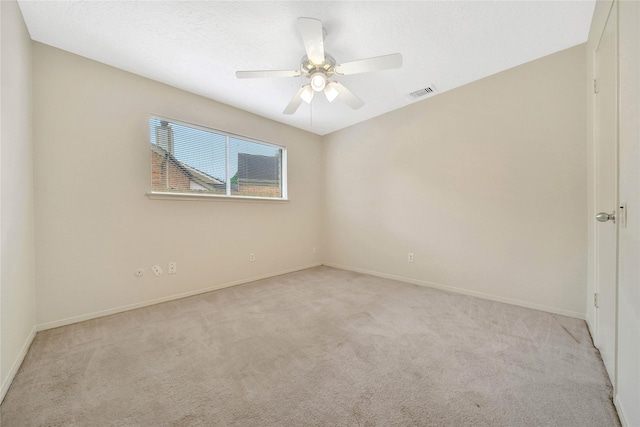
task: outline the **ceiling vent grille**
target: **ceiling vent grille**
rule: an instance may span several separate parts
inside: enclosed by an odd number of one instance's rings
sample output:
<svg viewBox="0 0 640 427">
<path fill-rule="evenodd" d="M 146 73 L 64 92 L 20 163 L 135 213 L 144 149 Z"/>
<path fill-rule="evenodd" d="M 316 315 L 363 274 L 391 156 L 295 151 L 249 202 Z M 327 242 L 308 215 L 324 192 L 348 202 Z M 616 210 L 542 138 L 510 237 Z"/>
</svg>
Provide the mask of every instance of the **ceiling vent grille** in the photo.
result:
<svg viewBox="0 0 640 427">
<path fill-rule="evenodd" d="M 420 89 L 409 94 L 413 98 L 418 98 L 426 96 L 435 94 L 436 92 L 436 88 L 432 85 L 425 88 L 421 89 Z"/>
</svg>

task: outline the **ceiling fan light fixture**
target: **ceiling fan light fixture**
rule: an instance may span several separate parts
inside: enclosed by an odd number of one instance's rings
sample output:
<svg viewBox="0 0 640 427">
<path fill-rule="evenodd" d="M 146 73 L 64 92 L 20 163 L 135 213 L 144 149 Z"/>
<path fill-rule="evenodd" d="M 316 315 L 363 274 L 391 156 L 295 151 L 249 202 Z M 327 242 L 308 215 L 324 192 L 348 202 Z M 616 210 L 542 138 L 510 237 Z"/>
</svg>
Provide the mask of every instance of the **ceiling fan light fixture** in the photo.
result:
<svg viewBox="0 0 640 427">
<path fill-rule="evenodd" d="M 334 87 L 333 82 L 329 82 L 326 86 L 324 90 L 324 93 L 326 97 L 329 102 L 333 102 L 339 94 L 338 90 Z"/>
<path fill-rule="evenodd" d="M 300 98 L 307 103 L 310 104 L 313 98 L 314 94 L 314 90 L 313 90 L 311 85 L 304 85 L 303 90 L 300 94 Z"/>
<path fill-rule="evenodd" d="M 317 92 L 320 92 L 324 90 L 327 83 L 326 75 L 322 72 L 314 72 L 310 77 L 310 84 L 312 89 Z"/>
</svg>

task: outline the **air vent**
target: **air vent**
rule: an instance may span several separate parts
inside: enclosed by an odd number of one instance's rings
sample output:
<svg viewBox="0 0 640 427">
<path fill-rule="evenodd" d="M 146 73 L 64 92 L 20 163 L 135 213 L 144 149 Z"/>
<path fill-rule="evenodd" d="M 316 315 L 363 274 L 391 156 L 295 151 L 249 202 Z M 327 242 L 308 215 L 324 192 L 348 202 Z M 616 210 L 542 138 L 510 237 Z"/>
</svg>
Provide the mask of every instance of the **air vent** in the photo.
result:
<svg viewBox="0 0 640 427">
<path fill-rule="evenodd" d="M 410 93 L 410 96 L 414 98 L 418 98 L 426 96 L 435 94 L 437 89 L 433 86 L 429 86 L 427 87 Z"/>
</svg>

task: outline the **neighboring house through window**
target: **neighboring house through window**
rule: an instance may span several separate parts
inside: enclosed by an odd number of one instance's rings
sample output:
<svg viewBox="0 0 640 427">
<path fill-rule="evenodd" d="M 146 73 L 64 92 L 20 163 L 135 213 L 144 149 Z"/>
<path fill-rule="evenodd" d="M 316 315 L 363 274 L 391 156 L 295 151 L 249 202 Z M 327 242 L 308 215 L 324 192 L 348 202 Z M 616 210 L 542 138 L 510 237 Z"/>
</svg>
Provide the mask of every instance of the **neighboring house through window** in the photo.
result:
<svg viewBox="0 0 640 427">
<path fill-rule="evenodd" d="M 286 164 L 286 149 L 283 147 L 193 125 L 152 117 L 150 121 L 152 180 L 152 193 L 183 193 L 249 197 L 286 198 L 285 176 Z"/>
</svg>

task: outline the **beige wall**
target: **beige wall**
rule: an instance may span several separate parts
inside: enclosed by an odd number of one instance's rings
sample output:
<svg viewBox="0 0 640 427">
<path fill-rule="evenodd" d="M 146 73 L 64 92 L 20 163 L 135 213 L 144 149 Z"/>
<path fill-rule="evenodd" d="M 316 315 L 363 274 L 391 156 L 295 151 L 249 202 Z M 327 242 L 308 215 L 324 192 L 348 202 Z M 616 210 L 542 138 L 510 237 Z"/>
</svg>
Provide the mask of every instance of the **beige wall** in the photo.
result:
<svg viewBox="0 0 640 427">
<path fill-rule="evenodd" d="M 580 45 L 420 102 L 325 137 L 325 261 L 330 264 L 458 291 L 583 318 L 585 313 L 586 245 L 585 45 Z M 414 253 L 415 262 L 407 262 L 408 252 Z"/>
<path fill-rule="evenodd" d="M 1 85 L 0 164 L 0 232 L 1 237 L 0 256 L 0 402 L 26 353 L 35 331 L 34 243 L 33 186 L 33 168 L 32 164 L 33 148 L 31 133 L 31 43 L 16 1 L 1 1 L 0 5 L 1 25 Z"/>
<path fill-rule="evenodd" d="M 312 254 L 312 247 L 320 245 L 321 202 L 318 194 L 321 188 L 320 137 L 212 101 L 39 43 L 34 43 L 34 124 L 36 187 L 37 322 L 40 328 L 50 327 L 174 297 L 319 264 L 320 254 Z M 150 190 L 151 172 L 149 149 L 148 120 L 152 113 L 283 145 L 288 148 L 289 182 L 289 202 L 205 201 L 151 200 L 144 195 Z M 164 275 L 156 277 L 149 271 L 153 264 L 159 264 L 166 270 Z M 167 263 L 177 261 L 178 275 L 166 275 Z M 142 279 L 133 276 L 137 266 L 147 270 Z M 256 262 L 249 262 L 249 252 L 256 253 Z"/>
</svg>

